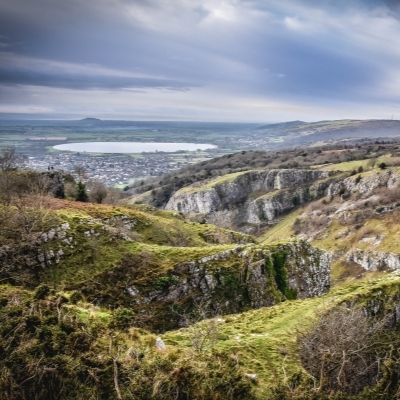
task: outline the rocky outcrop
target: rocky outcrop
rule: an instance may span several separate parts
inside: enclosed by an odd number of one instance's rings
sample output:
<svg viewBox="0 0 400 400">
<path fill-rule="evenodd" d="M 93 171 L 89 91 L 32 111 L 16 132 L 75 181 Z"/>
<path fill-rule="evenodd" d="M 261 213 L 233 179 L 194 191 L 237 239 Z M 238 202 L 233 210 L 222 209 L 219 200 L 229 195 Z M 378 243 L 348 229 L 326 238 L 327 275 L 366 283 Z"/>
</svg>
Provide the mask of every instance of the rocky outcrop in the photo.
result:
<svg viewBox="0 0 400 400">
<path fill-rule="evenodd" d="M 288 284 L 289 288 L 295 291 L 297 298 L 305 298 L 319 296 L 327 292 L 330 287 L 330 268 L 332 257 L 330 253 L 315 248 L 303 241 L 299 241 L 283 246 L 288 246 L 289 250 L 288 256 L 286 260 L 286 268 L 288 272 Z"/>
<path fill-rule="evenodd" d="M 360 266 L 367 271 L 391 271 L 400 270 L 400 254 L 392 253 L 388 252 L 370 251 L 366 251 L 358 249 L 354 249 L 348 252 L 346 257 L 347 261 L 355 263 Z"/>
<path fill-rule="evenodd" d="M 87 248 L 88 243 L 93 243 L 100 237 L 105 242 L 113 242 L 119 239 L 124 240 L 128 240 L 121 231 L 116 229 L 112 225 L 102 224 L 100 220 L 93 218 L 76 218 L 72 223 L 60 221 L 51 228 L 46 231 L 40 232 L 34 232 L 18 242 L 7 244 L 0 246 L 0 275 L 4 281 L 17 282 L 28 286 L 35 285 L 40 279 L 41 274 L 61 263 L 67 259 L 72 258 L 78 253 Z"/>
<path fill-rule="evenodd" d="M 195 185 L 181 189 L 172 196 L 166 205 L 166 209 L 177 211 L 191 217 L 199 218 L 211 223 L 226 227 L 235 227 L 250 231 L 252 226 L 273 222 L 281 214 L 291 210 L 298 205 L 319 197 L 323 196 L 328 187 L 335 179 L 333 172 L 313 170 L 289 169 L 277 169 L 273 170 L 254 170 L 232 176 L 228 175 L 224 178 L 201 186 Z"/>
<path fill-rule="evenodd" d="M 290 188 L 279 190 L 262 195 L 254 199 L 247 202 L 244 208 L 245 216 L 244 220 L 248 223 L 257 225 L 274 222 L 280 215 L 292 210 L 297 206 L 321 197 L 325 195 L 326 191 L 332 182 L 338 179 L 335 175 L 324 179 L 320 179 L 310 185 L 296 186 Z"/>
<path fill-rule="evenodd" d="M 74 247 L 74 239 L 71 235 L 71 228 L 69 223 L 63 223 L 50 229 L 46 232 L 37 232 L 29 237 L 29 240 L 21 241 L 13 245 L 9 244 L 0 246 L 0 274 L 4 281 L 14 281 L 16 275 L 19 283 L 26 281 L 26 283 L 34 283 L 38 276 L 40 270 L 53 264 L 58 264 L 65 254 L 71 251 Z"/>
<path fill-rule="evenodd" d="M 311 246 L 306 242 L 302 241 L 274 246 L 264 246 L 250 245 L 240 246 L 195 260 L 178 264 L 167 273 L 144 283 L 143 278 L 137 280 L 129 275 L 129 269 L 125 267 L 114 271 L 119 281 L 117 290 L 109 272 L 103 282 L 99 276 L 96 281 L 111 291 L 118 290 L 124 305 L 146 315 L 147 322 L 153 329 L 166 330 L 184 324 L 187 316 L 201 311 L 203 317 L 237 312 L 272 305 L 285 299 L 304 298 L 321 295 L 327 292 L 330 286 L 330 255 Z M 97 287 L 92 293 L 86 289 L 85 295 L 95 301 L 100 301 L 95 297 L 98 292 Z M 109 293 L 108 297 L 114 299 L 117 297 Z M 125 286 L 121 294 L 122 285 L 125 281 Z"/>
<path fill-rule="evenodd" d="M 338 182 L 333 183 L 327 188 L 327 196 L 335 196 L 347 192 L 352 193 L 357 192 L 361 194 L 371 194 L 375 190 L 382 187 L 386 187 L 390 190 L 400 184 L 400 173 L 393 170 L 384 170 L 379 172 L 353 176 L 349 177 Z"/>
</svg>

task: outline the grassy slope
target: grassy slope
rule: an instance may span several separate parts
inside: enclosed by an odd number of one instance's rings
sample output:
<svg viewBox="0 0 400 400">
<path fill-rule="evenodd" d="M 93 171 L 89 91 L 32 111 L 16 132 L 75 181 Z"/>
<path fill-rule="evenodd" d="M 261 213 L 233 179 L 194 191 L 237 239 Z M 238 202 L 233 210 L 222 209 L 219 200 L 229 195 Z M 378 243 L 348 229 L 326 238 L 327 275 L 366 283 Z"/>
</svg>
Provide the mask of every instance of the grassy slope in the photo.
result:
<svg viewBox="0 0 400 400">
<path fill-rule="evenodd" d="M 294 233 L 292 227 L 296 219 L 302 212 L 302 207 L 291 212 L 282 218 L 278 223 L 261 235 L 258 239 L 261 243 L 270 244 L 274 243 L 288 240 L 294 236 Z"/>
<path fill-rule="evenodd" d="M 380 234 L 384 237 L 381 243 L 375 247 L 377 251 L 400 251 L 400 243 L 397 239 L 399 234 L 400 227 L 398 222 L 400 217 L 397 212 L 393 215 L 389 215 L 373 218 L 368 221 L 363 228 L 364 231 L 368 231 L 372 234 Z M 346 226 L 340 224 L 336 221 L 334 221 L 322 238 L 313 242 L 313 244 L 326 250 L 333 250 L 337 249 L 344 250 L 348 248 L 360 239 L 360 232 L 354 232 L 343 240 L 338 239 L 346 229 Z M 265 244 L 288 240 L 294 236 L 293 225 L 296 219 L 304 210 L 304 206 L 286 215 L 275 225 L 263 233 L 257 240 Z M 327 171 L 339 171 L 348 172 L 363 167 L 364 172 L 357 174 L 361 177 L 366 177 L 380 172 L 379 165 L 382 161 L 388 163 L 391 159 L 390 155 L 385 155 L 373 160 L 368 159 L 362 160 L 358 160 L 323 166 L 315 166 L 316 169 Z M 371 245 L 363 244 L 358 242 L 357 247 L 362 248 L 366 248 Z M 388 168 L 398 173 L 400 169 L 399 167 Z"/>
<path fill-rule="evenodd" d="M 314 166 L 314 168 L 325 171 L 351 171 L 356 170 L 361 167 L 365 170 L 378 170 L 379 163 L 390 161 L 391 157 L 390 155 L 385 155 L 372 160 L 370 159 L 357 160 L 344 162 L 335 164 L 330 164 L 321 166 Z"/>
<path fill-rule="evenodd" d="M 64 223 L 68 223 L 70 228 L 66 231 L 66 236 L 73 239 L 73 245 L 66 244 L 61 240 L 54 240 L 41 244 L 43 250 L 57 252 L 61 247 L 64 253 L 58 263 L 53 263 L 40 271 L 41 279 L 46 282 L 56 286 L 82 282 L 88 279 L 92 279 L 98 274 L 112 268 L 120 262 L 124 256 L 139 254 L 143 252 L 151 253 L 158 265 L 162 274 L 177 263 L 192 260 L 234 247 L 239 243 L 249 243 L 253 241 L 250 236 L 217 227 L 211 225 L 188 222 L 173 213 L 151 209 L 147 207 L 116 207 L 73 202 L 51 199 L 47 205 L 49 214 L 56 218 L 54 228 Z M 14 241 L 11 245 L 18 247 L 21 243 Z M 90 236 L 86 235 L 91 231 L 95 232 Z M 127 240 L 120 236 L 125 235 Z M 126 226 L 125 222 L 131 225 Z"/>
<path fill-rule="evenodd" d="M 400 212 L 394 212 L 390 214 L 369 219 L 362 228 L 358 230 L 355 229 L 348 232 L 349 225 L 343 225 L 336 220 L 327 228 L 322 237 L 312 241 L 313 245 L 324 250 L 333 251 L 331 250 L 347 251 L 353 246 L 360 248 L 358 249 L 400 253 L 400 226 L 398 221 L 400 221 Z M 258 240 L 263 243 L 268 244 L 279 242 L 286 241 L 294 237 L 293 225 L 296 219 L 301 215 L 302 209 L 298 209 L 290 213 L 280 220 L 277 224 L 260 236 Z M 375 244 L 360 240 L 365 236 L 381 236 L 383 239 Z"/>
<path fill-rule="evenodd" d="M 145 206 L 132 206 L 116 207 L 105 205 L 98 205 L 64 201 L 56 200 L 52 200 L 52 206 L 54 210 L 68 222 L 71 218 L 86 219 L 90 217 L 102 220 L 115 217 L 126 217 L 134 222 L 134 230 L 139 235 L 138 241 L 156 244 L 162 244 L 199 246 L 203 246 L 207 244 L 206 238 L 216 234 L 221 241 L 231 242 L 231 238 L 243 239 L 243 241 L 247 241 L 251 240 L 249 236 L 225 229 L 221 229 L 212 225 L 202 224 L 198 224 L 186 221 L 176 213 L 160 210 Z"/>
<path fill-rule="evenodd" d="M 57 286 L 62 285 L 76 284 L 88 280 L 95 279 L 96 275 L 112 268 L 118 264 L 124 256 L 131 255 L 138 255 L 144 252 L 152 254 L 157 262 L 157 273 L 162 275 L 178 263 L 193 260 L 235 247 L 235 245 L 213 245 L 201 247 L 178 247 L 140 243 L 121 243 L 116 245 L 112 243 L 104 243 L 98 242 L 95 248 L 96 254 L 92 256 L 90 247 L 82 247 L 79 252 L 55 265 L 44 274 L 43 281 Z"/>
<path fill-rule="evenodd" d="M 389 252 L 400 253 L 400 226 L 398 221 L 400 221 L 400 212 L 398 211 L 390 214 L 372 218 L 367 221 L 359 230 L 354 229 L 348 232 L 348 226 L 343 225 L 335 221 L 327 230 L 322 238 L 313 241 L 314 245 L 320 248 L 328 250 L 338 250 L 345 251 L 353 247 L 364 250 L 369 250 L 381 252 Z M 362 240 L 362 238 L 375 237 L 382 237 L 376 243 Z"/>
<path fill-rule="evenodd" d="M 239 363 L 247 373 L 256 373 L 258 377 L 257 393 L 261 399 L 267 390 L 278 382 L 283 383 L 286 376 L 302 369 L 300 365 L 296 349 L 296 332 L 307 330 L 320 313 L 348 300 L 366 297 L 383 291 L 387 292 L 399 290 L 400 277 L 393 275 L 384 275 L 380 277 L 370 278 L 350 283 L 337 287 L 325 296 L 303 300 L 290 301 L 268 308 L 264 308 L 230 316 L 224 317 L 224 322 L 219 325 L 218 338 L 215 348 L 227 354 L 235 354 Z M 191 334 L 194 328 L 189 328 L 167 333 L 163 337 L 169 344 L 177 346 L 190 346 Z M 198 323 L 205 325 L 208 321 Z"/>
<path fill-rule="evenodd" d="M 236 172 L 224 175 L 205 181 L 201 182 L 197 184 L 196 183 L 182 188 L 176 192 L 176 194 L 193 193 L 191 192 L 205 191 L 213 188 L 218 185 L 228 183 L 234 181 L 237 177 L 248 173 L 256 170 L 248 170 L 244 171 Z"/>
</svg>

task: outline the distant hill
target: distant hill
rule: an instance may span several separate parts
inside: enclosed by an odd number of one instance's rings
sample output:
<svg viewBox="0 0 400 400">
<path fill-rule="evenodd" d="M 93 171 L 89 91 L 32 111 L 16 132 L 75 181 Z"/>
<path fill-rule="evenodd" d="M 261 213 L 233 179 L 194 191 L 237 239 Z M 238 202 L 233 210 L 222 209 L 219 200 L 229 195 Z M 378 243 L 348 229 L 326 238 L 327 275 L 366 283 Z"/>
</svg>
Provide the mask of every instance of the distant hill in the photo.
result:
<svg viewBox="0 0 400 400">
<path fill-rule="evenodd" d="M 102 123 L 102 120 L 97 118 L 87 117 L 88 118 L 84 118 L 78 121 L 81 123 L 86 124 L 95 124 Z"/>
<path fill-rule="evenodd" d="M 359 138 L 372 138 L 395 137 L 400 136 L 400 120 L 374 120 L 344 120 L 322 121 L 308 123 L 300 121 L 295 121 L 266 125 L 260 126 L 257 130 L 269 136 L 280 136 L 285 138 L 285 145 L 289 139 L 290 143 L 296 145 L 317 142 L 332 142 L 340 140 Z"/>
<path fill-rule="evenodd" d="M 161 130 L 166 131 L 172 131 L 177 140 L 181 140 L 192 132 L 196 135 L 207 135 L 207 140 L 217 144 L 220 138 L 224 138 L 222 143 L 226 143 L 226 138 L 241 137 L 243 146 L 248 150 L 252 143 L 256 149 L 269 148 L 281 148 L 318 143 L 332 143 L 343 140 L 366 138 L 385 138 L 400 137 L 400 120 L 381 120 L 375 119 L 359 120 L 351 119 L 311 122 L 306 122 L 297 120 L 278 123 L 262 124 L 219 123 L 197 122 L 159 121 L 104 120 L 92 117 L 87 117 L 79 120 L 0 120 L 0 127 L 33 127 L 73 129 L 77 127 L 87 130 L 99 128 L 103 131 L 116 128 Z M 265 140 L 271 138 L 275 140 Z"/>
<path fill-rule="evenodd" d="M 280 129 L 278 130 L 284 129 L 288 129 L 301 126 L 303 125 L 307 125 L 308 123 L 303 121 L 297 120 L 293 121 L 291 121 L 279 123 L 267 124 L 258 127 L 257 129 L 262 130 L 269 130 Z"/>
</svg>

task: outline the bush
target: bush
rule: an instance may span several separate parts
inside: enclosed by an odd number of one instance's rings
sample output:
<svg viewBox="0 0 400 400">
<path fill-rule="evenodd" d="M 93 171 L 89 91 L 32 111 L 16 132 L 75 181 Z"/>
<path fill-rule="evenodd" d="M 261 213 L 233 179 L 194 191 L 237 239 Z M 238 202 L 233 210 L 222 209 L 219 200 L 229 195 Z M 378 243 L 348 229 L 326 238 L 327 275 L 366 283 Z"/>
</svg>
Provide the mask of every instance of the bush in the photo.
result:
<svg viewBox="0 0 400 400">
<path fill-rule="evenodd" d="M 79 181 L 77 185 L 76 197 L 76 201 L 85 202 L 89 201 L 88 200 L 88 197 L 85 184 L 80 181 Z"/>
<path fill-rule="evenodd" d="M 108 193 L 107 188 L 102 182 L 98 181 L 91 181 L 93 182 L 89 182 L 89 197 L 91 202 L 94 202 L 100 204 L 106 199 Z"/>
<path fill-rule="evenodd" d="M 351 394 L 357 394 L 366 387 L 377 383 L 380 377 L 382 363 L 389 358 L 392 351 L 392 339 L 387 334 L 387 319 L 378 320 L 367 317 L 362 309 L 355 308 L 351 309 L 340 307 L 322 316 L 311 332 L 300 335 L 298 339 L 301 362 L 305 368 L 319 383 L 319 387 L 327 393 L 338 391 Z M 397 334 L 397 343 L 399 339 Z"/>
<path fill-rule="evenodd" d="M 50 293 L 50 289 L 48 285 L 44 284 L 41 284 L 35 289 L 34 296 L 35 299 L 43 299 L 47 297 Z"/>
<path fill-rule="evenodd" d="M 387 168 L 387 166 L 385 162 L 381 162 L 378 166 L 381 170 L 383 170 Z"/>
<path fill-rule="evenodd" d="M 113 319 L 110 324 L 111 327 L 119 329 L 126 329 L 132 325 L 135 317 L 135 314 L 133 310 L 127 308 L 121 307 L 114 311 L 113 315 Z"/>
</svg>

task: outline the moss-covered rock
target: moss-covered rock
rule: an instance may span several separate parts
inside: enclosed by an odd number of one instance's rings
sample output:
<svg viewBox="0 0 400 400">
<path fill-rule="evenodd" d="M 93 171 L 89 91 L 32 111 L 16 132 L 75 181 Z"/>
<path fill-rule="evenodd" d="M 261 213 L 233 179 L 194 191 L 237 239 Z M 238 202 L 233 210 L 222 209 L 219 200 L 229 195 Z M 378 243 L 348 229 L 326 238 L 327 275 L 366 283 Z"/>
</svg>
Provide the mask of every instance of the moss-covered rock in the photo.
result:
<svg viewBox="0 0 400 400">
<path fill-rule="evenodd" d="M 74 287 L 81 290 L 85 297 L 91 301 L 112 306 L 118 305 L 133 308 L 137 313 L 137 322 L 153 329 L 166 330 L 185 324 L 186 318 L 200 308 L 206 316 L 238 312 L 249 309 L 272 305 L 285 299 L 304 298 L 323 294 L 329 289 L 330 275 L 330 259 L 327 253 L 313 249 L 306 241 L 272 246 L 263 246 L 249 245 L 232 247 L 222 251 L 215 251 L 185 262 L 177 262 L 167 269 L 160 267 L 159 261 L 154 253 L 141 253 L 133 257 L 128 255 L 122 263 L 113 269 L 97 275 L 96 278 Z"/>
</svg>

